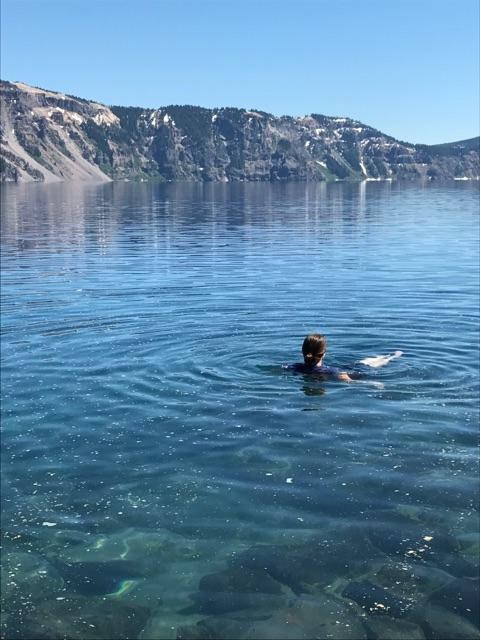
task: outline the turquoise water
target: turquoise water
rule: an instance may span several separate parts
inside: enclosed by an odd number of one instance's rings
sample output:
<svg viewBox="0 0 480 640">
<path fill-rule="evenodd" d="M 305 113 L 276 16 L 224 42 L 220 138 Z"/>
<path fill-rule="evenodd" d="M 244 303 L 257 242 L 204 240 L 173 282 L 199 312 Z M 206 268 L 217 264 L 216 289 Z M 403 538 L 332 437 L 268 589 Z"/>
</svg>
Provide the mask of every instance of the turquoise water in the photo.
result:
<svg viewBox="0 0 480 640">
<path fill-rule="evenodd" d="M 478 185 L 455 183 L 441 186 L 365 183 L 300 185 L 156 185 L 140 184 L 7 186 L 2 191 L 2 373 L 3 633 L 4 638 L 368 638 L 478 638 L 478 549 Z M 282 364 L 299 361 L 302 338 L 310 331 L 322 331 L 330 339 L 326 363 L 350 369 L 363 357 L 402 350 L 405 355 L 353 384 L 314 379 L 282 369 Z"/>
</svg>

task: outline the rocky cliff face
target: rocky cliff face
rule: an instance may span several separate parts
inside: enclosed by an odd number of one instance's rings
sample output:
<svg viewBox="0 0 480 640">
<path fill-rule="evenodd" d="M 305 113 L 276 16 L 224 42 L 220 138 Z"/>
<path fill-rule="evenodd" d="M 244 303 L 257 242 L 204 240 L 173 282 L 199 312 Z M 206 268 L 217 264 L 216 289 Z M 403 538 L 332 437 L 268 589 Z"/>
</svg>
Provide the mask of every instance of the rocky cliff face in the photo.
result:
<svg viewBox="0 0 480 640">
<path fill-rule="evenodd" d="M 5 181 L 109 180 L 114 179 L 150 180 L 233 181 L 407 179 L 479 179 L 479 139 L 438 146 L 414 145 L 401 142 L 355 120 L 314 114 L 302 118 L 278 117 L 262 112 L 231 108 L 214 109 L 186 106 L 172 106 L 153 109 L 130 107 L 112 107 L 18 83 L 0 82 L 1 117 L 1 151 L 0 180 Z"/>
</svg>

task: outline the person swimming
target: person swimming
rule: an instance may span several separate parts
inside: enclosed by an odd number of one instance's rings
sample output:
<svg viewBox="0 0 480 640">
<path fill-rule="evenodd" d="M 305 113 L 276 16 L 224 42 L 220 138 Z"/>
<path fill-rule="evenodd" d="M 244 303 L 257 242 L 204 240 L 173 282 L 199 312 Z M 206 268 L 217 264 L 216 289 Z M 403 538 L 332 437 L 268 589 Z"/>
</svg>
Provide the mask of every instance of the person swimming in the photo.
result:
<svg viewBox="0 0 480 640">
<path fill-rule="evenodd" d="M 327 348 L 327 340 L 325 336 L 321 334 L 310 334 L 305 337 L 302 346 L 302 351 L 304 362 L 286 366 L 300 373 L 315 374 L 323 377 L 330 378 L 345 382 L 361 382 L 339 368 L 324 365 L 323 362 Z M 401 356 L 404 352 L 396 350 L 393 354 L 387 355 L 368 357 L 357 362 L 369 367 L 376 368 L 383 366 L 392 360 Z M 370 382 L 379 387 L 383 387 L 382 383 Z"/>
</svg>

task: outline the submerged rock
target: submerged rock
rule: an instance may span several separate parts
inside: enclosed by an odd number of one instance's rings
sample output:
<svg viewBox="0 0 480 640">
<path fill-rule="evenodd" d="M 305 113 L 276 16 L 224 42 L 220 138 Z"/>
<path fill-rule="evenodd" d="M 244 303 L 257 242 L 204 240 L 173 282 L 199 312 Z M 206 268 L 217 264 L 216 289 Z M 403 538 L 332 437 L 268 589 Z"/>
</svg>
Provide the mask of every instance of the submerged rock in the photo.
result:
<svg viewBox="0 0 480 640">
<path fill-rule="evenodd" d="M 185 538 L 164 530 L 149 532 L 127 529 L 120 532 L 94 535 L 90 535 L 72 547 L 70 542 L 64 543 L 64 532 L 57 532 L 62 535 L 55 547 L 55 559 L 66 563 L 115 562 L 130 562 L 142 576 L 151 575 L 157 575 L 162 572 L 166 564 L 188 557 L 195 556 L 198 552 L 198 548 Z"/>
<path fill-rule="evenodd" d="M 280 638 L 285 637 L 309 639 L 313 638 L 339 640 L 361 640 L 367 637 L 361 621 L 346 605 L 332 598 L 325 596 L 318 596 L 314 598 L 308 597 L 298 598 L 291 606 L 284 610 L 277 612 L 268 622 L 264 621 L 256 626 L 261 626 L 261 633 L 254 636 L 256 638 Z"/>
<path fill-rule="evenodd" d="M 1 583 L 2 609 L 0 638 L 25 638 L 21 631 L 24 617 L 35 611 L 38 603 L 48 598 L 53 598 L 61 594 L 64 588 L 64 581 L 53 566 L 43 558 L 32 553 L 14 552 L 6 552 L 2 554 Z"/>
<path fill-rule="evenodd" d="M 371 614 L 386 614 L 398 618 L 406 616 L 412 608 L 412 603 L 391 593 L 390 591 L 375 584 L 367 580 L 357 582 L 353 581 L 346 586 L 342 593 L 343 596 L 354 601 Z"/>
<path fill-rule="evenodd" d="M 431 640 L 480 640 L 480 629 L 464 618 L 440 607 L 434 606 L 429 606 L 425 609 L 424 616 L 426 625 L 428 629 L 427 637 Z"/>
<path fill-rule="evenodd" d="M 176 635 L 177 640 L 221 640 L 228 638 L 238 640 L 242 640 L 249 637 L 251 625 L 248 621 L 236 620 L 220 617 L 215 617 L 202 620 L 193 625 L 181 626 L 177 628 Z"/>
<path fill-rule="evenodd" d="M 112 640 L 133 640 L 137 638 L 145 625 L 149 617 L 148 609 L 136 606 L 128 606 L 123 603 L 108 599 L 78 597 L 61 600 L 45 601 L 40 605 L 22 621 L 20 635 L 9 637 L 17 637 L 23 640 L 97 640 L 101 638 Z"/>
<path fill-rule="evenodd" d="M 455 577 L 473 577 L 478 576 L 478 568 L 462 556 L 460 547 L 457 540 L 453 537 L 437 531 L 433 532 L 420 523 L 404 522 L 400 520 L 395 527 L 384 524 L 369 528 L 369 538 L 374 547 L 393 558 L 402 558 L 412 563 L 428 564 L 445 571 Z"/>
<path fill-rule="evenodd" d="M 18 597 L 25 601 L 34 601 L 55 595 L 63 588 L 64 583 L 62 578 L 53 566 L 43 558 L 32 553 L 15 552 L 2 554 L 2 575 L 1 586 L 3 598 Z"/>
<path fill-rule="evenodd" d="M 99 562 L 82 562 L 66 563 L 55 560 L 55 566 L 62 577 L 64 581 L 66 590 L 72 592 L 85 595 L 102 595 L 116 592 L 121 586 L 123 581 L 140 577 L 136 566 L 128 561 L 118 560 L 119 561 Z"/>
<path fill-rule="evenodd" d="M 187 610 L 210 614 L 220 614 L 252 607 L 268 607 L 274 609 L 284 604 L 285 596 L 285 588 L 264 571 L 239 567 L 232 567 L 223 571 L 205 576 L 200 580 L 198 592 L 191 596 L 196 604 Z"/>
<path fill-rule="evenodd" d="M 480 626 L 480 581 L 478 577 L 474 580 L 469 578 L 453 580 L 435 592 L 431 598 L 431 603 L 440 606 L 464 617 L 477 626 Z"/>
<path fill-rule="evenodd" d="M 285 602 L 285 596 L 277 596 L 266 594 L 253 593 L 231 592 L 211 592 L 199 591 L 191 596 L 195 604 L 180 612 L 186 614 L 199 613 L 211 615 L 215 615 L 244 610 L 254 610 L 259 607 L 266 608 L 270 611 L 283 606 Z"/>
<path fill-rule="evenodd" d="M 24 618 L 34 611 L 38 603 L 48 597 L 52 598 L 61 592 L 64 584 L 62 579 L 51 565 L 42 558 L 34 554 L 19 552 L 6 552 L 2 554 L 1 583 L 2 614 L 0 620 L 0 638 L 25 638 L 21 630 Z"/>
<path fill-rule="evenodd" d="M 369 639 L 374 640 L 425 640 L 425 635 L 421 627 L 413 623 L 403 620 L 393 619 L 386 616 L 377 616 L 367 618 L 365 622 L 369 632 Z"/>
<path fill-rule="evenodd" d="M 325 586 L 340 575 L 351 575 L 367 568 L 368 562 L 378 554 L 361 535 L 351 536 L 347 539 L 331 536 L 324 538 L 316 538 L 305 544 L 294 546 L 266 546 L 254 547 L 241 554 L 233 561 L 233 565 L 268 573 L 276 581 L 289 586 L 297 595 L 311 590 L 306 585 Z"/>
<path fill-rule="evenodd" d="M 254 611 L 250 618 L 235 618 L 223 616 L 209 618 L 187 627 L 180 627 L 177 632 L 177 640 L 223 640 L 227 638 L 238 640 L 270 640 L 274 638 L 280 640 L 323 640 L 327 638 L 331 640 L 363 640 L 367 637 L 361 621 L 345 604 L 326 596 L 312 597 L 303 597 L 294 599 L 287 606 L 266 616 L 264 612 L 258 611 L 256 617 Z"/>
<path fill-rule="evenodd" d="M 413 559 L 425 559 L 442 553 L 451 553 L 457 551 L 457 545 L 454 539 L 446 535 L 437 533 L 430 537 L 431 530 L 421 523 L 406 522 L 399 518 L 395 525 L 389 524 L 381 524 L 370 527 L 368 537 L 376 548 L 391 556 L 407 556 Z M 424 539 L 430 536 L 429 542 Z"/>
<path fill-rule="evenodd" d="M 458 538 L 459 543 L 461 552 L 464 558 L 468 561 L 477 561 L 480 556 L 480 540 L 478 535 L 478 531 L 473 531 L 475 532 L 461 534 Z"/>
<path fill-rule="evenodd" d="M 425 564 L 399 560 L 387 559 L 387 561 L 380 564 L 374 563 L 369 571 L 363 578 L 384 589 L 388 593 L 408 603 L 417 608 L 426 604 L 431 594 L 451 581 L 452 577 L 444 571 Z"/>
<path fill-rule="evenodd" d="M 200 580 L 199 589 L 203 591 L 235 591 L 278 595 L 282 594 L 282 586 L 265 571 L 260 571 L 238 567 L 232 567 L 227 570 L 205 576 Z"/>
</svg>

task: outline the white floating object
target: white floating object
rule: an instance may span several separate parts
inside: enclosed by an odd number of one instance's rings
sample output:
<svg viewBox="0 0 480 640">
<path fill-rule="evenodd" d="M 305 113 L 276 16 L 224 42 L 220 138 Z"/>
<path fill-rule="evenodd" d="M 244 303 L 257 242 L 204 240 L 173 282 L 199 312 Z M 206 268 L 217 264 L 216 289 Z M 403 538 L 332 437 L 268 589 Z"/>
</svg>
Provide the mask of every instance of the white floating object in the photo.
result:
<svg viewBox="0 0 480 640">
<path fill-rule="evenodd" d="M 286 481 L 286 483 L 291 484 L 293 482 L 293 478 L 289 477 L 291 478 L 287 478 Z"/>
<path fill-rule="evenodd" d="M 429 542 L 434 538 L 431 536 L 424 536 L 423 539 L 424 541 Z"/>
<path fill-rule="evenodd" d="M 46 521 L 42 523 L 42 526 L 53 527 L 57 525 L 57 523 L 52 522 L 48 522 Z"/>
</svg>

